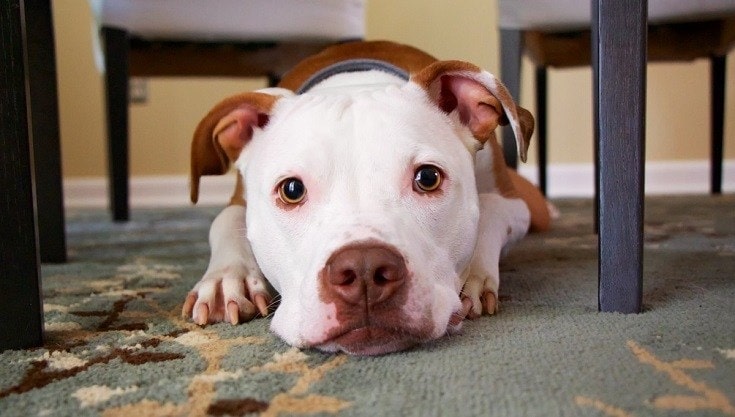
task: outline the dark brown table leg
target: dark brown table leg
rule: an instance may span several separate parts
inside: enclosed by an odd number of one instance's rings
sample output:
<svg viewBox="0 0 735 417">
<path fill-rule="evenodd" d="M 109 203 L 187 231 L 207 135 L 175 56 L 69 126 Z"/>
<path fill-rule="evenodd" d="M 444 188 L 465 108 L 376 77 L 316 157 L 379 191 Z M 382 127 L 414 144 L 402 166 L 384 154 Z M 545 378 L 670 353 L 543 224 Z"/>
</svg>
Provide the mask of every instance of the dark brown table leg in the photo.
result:
<svg viewBox="0 0 735 417">
<path fill-rule="evenodd" d="M 599 310 L 607 312 L 637 313 L 641 311 L 642 289 L 644 182 L 645 108 L 647 20 L 647 0 L 592 0 L 594 90 L 596 103 L 595 134 L 598 143 L 599 197 Z"/>
<path fill-rule="evenodd" d="M 23 35 L 24 27 L 21 10 L 24 5 L 22 0 L 8 0 L 0 3 L 0 190 L 0 292 L 4 300 L 0 304 L 0 350 L 12 348 L 24 348 L 41 345 L 43 340 L 43 317 L 41 300 L 38 243 L 38 235 L 35 219 L 33 168 L 27 111 L 27 101 L 25 85 L 25 64 Z"/>
<path fill-rule="evenodd" d="M 128 122 L 129 48 L 129 41 L 127 32 L 118 28 L 102 27 L 102 37 L 104 42 L 105 64 L 106 69 L 105 74 L 108 144 L 108 155 L 110 198 L 110 205 L 114 221 L 129 221 L 129 171 L 128 162 L 129 126 Z"/>
<path fill-rule="evenodd" d="M 536 144 L 537 148 L 538 180 L 538 187 L 543 195 L 547 195 L 547 121 L 548 85 L 547 81 L 548 69 L 544 66 L 538 66 L 535 71 L 535 86 L 536 108 L 536 129 L 537 139 Z"/>
<path fill-rule="evenodd" d="M 710 58 L 711 66 L 711 78 L 710 82 L 711 90 L 711 168 L 711 185 L 710 189 L 712 194 L 722 194 L 722 189 L 723 156 L 724 150 L 723 142 L 724 132 L 724 113 L 725 99 L 726 77 L 726 55 L 714 55 Z"/>
</svg>

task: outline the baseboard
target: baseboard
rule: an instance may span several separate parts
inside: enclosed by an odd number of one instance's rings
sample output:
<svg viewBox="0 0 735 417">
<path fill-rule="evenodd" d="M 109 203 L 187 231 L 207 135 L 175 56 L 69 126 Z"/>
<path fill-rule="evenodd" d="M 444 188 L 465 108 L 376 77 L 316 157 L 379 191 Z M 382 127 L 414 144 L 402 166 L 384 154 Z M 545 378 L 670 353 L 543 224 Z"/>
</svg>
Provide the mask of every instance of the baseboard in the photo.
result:
<svg viewBox="0 0 735 417">
<path fill-rule="evenodd" d="M 131 207 L 178 207 L 192 205 L 190 199 L 189 176 L 154 176 L 130 177 L 130 201 Z M 71 178 L 63 180 L 65 206 L 71 208 L 103 208 L 109 206 L 108 187 L 107 178 Z M 234 189 L 235 175 L 230 175 L 201 177 L 198 205 L 219 205 L 224 206 L 229 200 Z"/>
<path fill-rule="evenodd" d="M 646 163 L 645 172 L 645 195 L 705 194 L 709 192 L 710 186 L 710 161 L 692 160 L 694 161 L 655 161 Z M 582 164 L 556 164 L 548 166 L 547 179 L 547 194 L 551 197 L 592 197 L 594 193 L 594 165 L 590 163 Z M 735 160 L 724 160 L 723 165 L 723 192 L 735 192 Z M 520 165 L 519 172 L 524 176 L 537 184 L 537 165 Z"/>
<path fill-rule="evenodd" d="M 666 194 L 701 194 L 709 192 L 709 161 L 659 161 L 646 163 L 646 195 Z M 130 181 L 130 201 L 132 207 L 166 207 L 191 205 L 189 198 L 189 180 L 187 176 L 147 176 L 143 177 L 132 177 Z M 548 167 L 548 193 L 550 197 L 592 197 L 594 193 L 594 169 L 592 164 L 555 164 Z M 64 198 L 66 207 L 92 207 L 99 208 L 108 207 L 107 182 L 106 178 L 69 178 L 64 180 Z M 228 202 L 234 187 L 234 175 L 203 177 L 200 189 L 199 205 L 223 205 Z M 726 160 L 723 166 L 723 192 L 735 192 L 735 160 Z M 520 170 L 521 174 L 535 182 L 537 177 L 537 167 L 533 165 L 521 165 Z"/>
</svg>

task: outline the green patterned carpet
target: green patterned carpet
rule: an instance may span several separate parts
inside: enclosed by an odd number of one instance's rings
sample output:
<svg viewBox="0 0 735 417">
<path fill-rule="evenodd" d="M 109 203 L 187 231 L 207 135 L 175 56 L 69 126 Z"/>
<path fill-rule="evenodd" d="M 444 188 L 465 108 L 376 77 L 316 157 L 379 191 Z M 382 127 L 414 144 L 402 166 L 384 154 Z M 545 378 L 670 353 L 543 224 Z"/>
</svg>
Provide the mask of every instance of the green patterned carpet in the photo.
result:
<svg viewBox="0 0 735 417">
<path fill-rule="evenodd" d="M 202 274 L 208 259 L 207 230 L 218 209 L 204 208 L 133 211 L 133 222 L 113 225 L 102 211 L 73 211 L 68 214 L 69 264 L 42 267 L 47 344 L 41 349 L 0 352 L 0 416 L 182 416 L 221 415 L 462 416 L 735 416 L 735 195 L 716 198 L 702 196 L 647 199 L 644 314 L 636 315 L 603 314 L 596 311 L 596 236 L 592 234 L 590 201 L 557 201 L 562 214 L 551 233 L 528 237 L 502 264 L 500 314 L 466 322 L 462 333 L 405 352 L 379 357 L 360 358 L 291 349 L 268 332 L 268 318 L 237 326 L 226 324 L 198 327 L 180 318 L 179 312 L 186 293 Z"/>
</svg>

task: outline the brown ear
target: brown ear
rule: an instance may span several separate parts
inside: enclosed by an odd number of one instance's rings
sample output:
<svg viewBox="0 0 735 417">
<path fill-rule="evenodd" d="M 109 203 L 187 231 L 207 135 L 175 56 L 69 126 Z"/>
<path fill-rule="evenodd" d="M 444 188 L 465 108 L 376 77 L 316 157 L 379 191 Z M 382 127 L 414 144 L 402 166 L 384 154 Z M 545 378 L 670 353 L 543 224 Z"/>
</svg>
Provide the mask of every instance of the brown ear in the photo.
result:
<svg viewBox="0 0 735 417">
<path fill-rule="evenodd" d="M 433 101 L 446 113 L 457 111 L 461 122 L 467 126 L 478 141 L 483 144 L 490 138 L 497 126 L 510 123 L 515 135 L 520 159 L 525 162 L 530 136 L 533 131 L 533 117 L 527 110 L 517 107 L 504 85 L 491 74 L 470 63 L 459 61 L 437 61 L 411 77 L 412 81 L 425 89 Z"/>
<path fill-rule="evenodd" d="M 216 105 L 200 122 L 195 130 L 191 147 L 191 202 L 196 203 L 198 199 L 199 183 L 200 177 L 204 175 L 221 175 L 227 172 L 232 162 L 236 161 L 240 153 L 252 136 L 254 128 L 266 126 L 274 104 L 280 97 L 264 93 L 250 92 L 227 98 Z"/>
<path fill-rule="evenodd" d="M 535 120 L 531 112 L 524 108 L 520 106 L 516 106 L 516 108 L 520 125 L 525 148 L 528 149 L 531 139 L 533 133 L 535 128 Z M 523 160 L 525 163 L 525 156 Z"/>
</svg>

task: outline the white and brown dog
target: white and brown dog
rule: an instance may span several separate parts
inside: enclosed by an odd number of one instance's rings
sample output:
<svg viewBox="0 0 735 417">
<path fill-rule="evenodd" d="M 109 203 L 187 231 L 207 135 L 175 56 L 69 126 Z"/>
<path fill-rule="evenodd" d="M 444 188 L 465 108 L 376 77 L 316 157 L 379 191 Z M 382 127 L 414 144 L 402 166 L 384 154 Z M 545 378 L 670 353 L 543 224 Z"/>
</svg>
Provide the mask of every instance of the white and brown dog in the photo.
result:
<svg viewBox="0 0 735 417">
<path fill-rule="evenodd" d="M 192 145 L 192 200 L 196 203 L 201 175 L 224 174 L 233 162 L 238 170 L 238 183 L 230 204 L 213 222 L 210 233 L 211 257 L 208 270 L 185 299 L 183 314 L 201 324 L 227 320 L 234 324 L 267 313 L 272 300 L 281 297 L 270 324 L 273 331 L 291 345 L 360 354 L 382 354 L 438 338 L 459 328 L 463 319 L 496 312 L 501 252 L 532 229 L 547 229 L 550 215 L 545 200 L 533 186 L 506 167 L 494 131 L 499 124 L 511 123 L 521 157 L 524 161 L 534 117 L 514 103 L 504 86 L 491 74 L 463 61 L 440 61 L 414 48 L 387 42 L 356 42 L 331 47 L 299 64 L 282 80 L 280 87 L 239 94 L 217 104 L 197 126 Z"/>
</svg>

